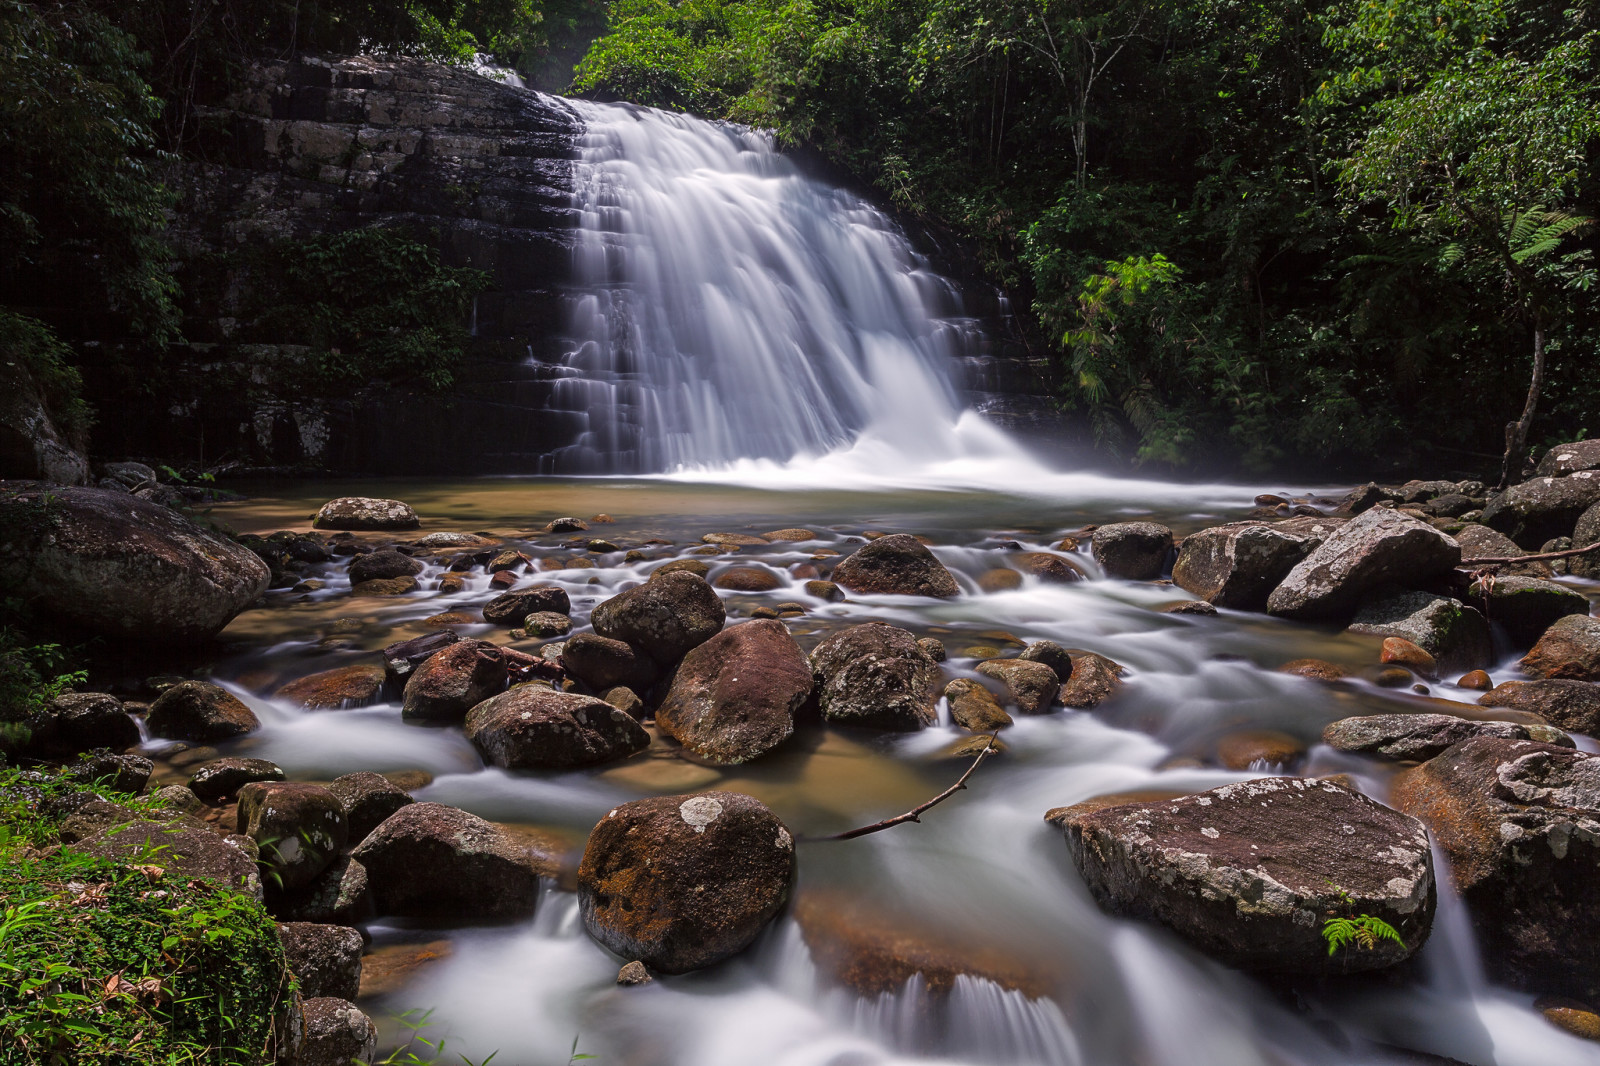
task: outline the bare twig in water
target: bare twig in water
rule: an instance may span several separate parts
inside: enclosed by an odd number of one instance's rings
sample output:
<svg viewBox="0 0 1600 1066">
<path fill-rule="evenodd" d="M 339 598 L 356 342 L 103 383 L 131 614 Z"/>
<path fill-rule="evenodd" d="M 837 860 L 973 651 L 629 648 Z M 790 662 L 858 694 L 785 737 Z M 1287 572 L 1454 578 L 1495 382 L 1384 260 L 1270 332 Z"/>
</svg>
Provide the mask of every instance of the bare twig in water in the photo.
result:
<svg viewBox="0 0 1600 1066">
<path fill-rule="evenodd" d="M 1600 550 L 1600 542 L 1595 542 L 1585 547 L 1547 553 L 1501 557 L 1487 557 L 1461 560 L 1460 566 L 1513 564 L 1534 561 L 1554 560 L 1587 554 Z"/>
<path fill-rule="evenodd" d="M 931 799 L 907 812 L 884 820 L 829 836 L 803 838 L 802 842 L 839 841 L 852 839 L 880 831 L 908 822 L 920 822 L 920 815 L 966 787 L 967 781 L 985 758 L 997 751 L 997 731 L 988 735 L 988 743 L 976 756 L 973 762 L 952 786 Z"/>
</svg>

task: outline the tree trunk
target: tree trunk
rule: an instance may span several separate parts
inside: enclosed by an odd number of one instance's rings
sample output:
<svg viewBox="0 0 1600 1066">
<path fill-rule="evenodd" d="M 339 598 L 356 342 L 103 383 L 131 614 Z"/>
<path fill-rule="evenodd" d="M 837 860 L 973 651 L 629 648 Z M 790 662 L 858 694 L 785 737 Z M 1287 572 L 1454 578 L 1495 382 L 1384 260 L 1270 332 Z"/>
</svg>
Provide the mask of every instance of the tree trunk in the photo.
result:
<svg viewBox="0 0 1600 1066">
<path fill-rule="evenodd" d="M 1534 326 L 1534 352 L 1532 376 L 1524 408 L 1518 421 L 1507 424 L 1505 432 L 1506 448 L 1499 488 L 1504 489 L 1514 480 L 1520 480 L 1522 475 L 1526 440 L 1535 413 L 1542 388 L 1545 369 L 1545 339 L 1541 320 L 1536 318 Z"/>
</svg>

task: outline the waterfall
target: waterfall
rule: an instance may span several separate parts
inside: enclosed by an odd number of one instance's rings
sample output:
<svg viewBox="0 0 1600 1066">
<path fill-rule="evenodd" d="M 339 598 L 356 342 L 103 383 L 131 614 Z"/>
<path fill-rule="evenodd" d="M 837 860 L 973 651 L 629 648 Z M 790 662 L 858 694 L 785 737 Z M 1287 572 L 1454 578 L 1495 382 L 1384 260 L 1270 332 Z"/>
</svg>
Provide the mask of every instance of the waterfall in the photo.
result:
<svg viewBox="0 0 1600 1066">
<path fill-rule="evenodd" d="M 725 469 L 739 463 L 795 464 L 868 445 L 878 461 L 916 467 L 974 456 L 1028 461 L 1020 447 L 964 409 L 951 375 L 961 358 L 978 354 L 983 334 L 963 312 L 957 287 L 930 269 L 888 217 L 858 197 L 803 175 L 764 132 L 649 109 L 573 100 L 569 102 L 586 124 L 575 169 L 575 198 L 582 222 L 574 274 L 573 349 L 565 356 L 554 392 L 559 407 L 588 413 L 588 431 L 557 457 L 556 470 L 591 473 L 652 473 Z"/>
</svg>

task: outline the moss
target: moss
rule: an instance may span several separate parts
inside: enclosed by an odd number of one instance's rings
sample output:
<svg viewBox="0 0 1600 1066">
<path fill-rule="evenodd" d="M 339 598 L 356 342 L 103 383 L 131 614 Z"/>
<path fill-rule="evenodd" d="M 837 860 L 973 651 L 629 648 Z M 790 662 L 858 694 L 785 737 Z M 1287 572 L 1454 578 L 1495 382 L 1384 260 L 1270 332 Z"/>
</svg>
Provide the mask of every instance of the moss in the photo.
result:
<svg viewBox="0 0 1600 1066">
<path fill-rule="evenodd" d="M 0 770 L 0 1064 L 23 1066 L 201 1064 L 252 1066 L 272 1062 L 278 1023 L 291 987 L 274 921 L 257 901 L 208 880 L 177 881 L 164 876 L 158 851 L 129 864 L 93 859 L 52 846 L 56 828 L 51 812 L 69 810 L 81 785 L 54 774 Z M 153 802 L 97 789 L 98 794 L 136 810 L 153 810 Z"/>
</svg>

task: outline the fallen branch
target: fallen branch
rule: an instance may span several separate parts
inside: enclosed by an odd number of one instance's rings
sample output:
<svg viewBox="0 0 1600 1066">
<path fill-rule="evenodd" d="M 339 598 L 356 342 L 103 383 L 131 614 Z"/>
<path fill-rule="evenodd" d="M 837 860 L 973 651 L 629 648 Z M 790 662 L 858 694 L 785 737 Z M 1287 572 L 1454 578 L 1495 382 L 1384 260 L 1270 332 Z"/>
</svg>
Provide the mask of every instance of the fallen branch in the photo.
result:
<svg viewBox="0 0 1600 1066">
<path fill-rule="evenodd" d="M 988 744 L 977 754 L 972 763 L 956 782 L 948 789 L 909 811 L 891 818 L 829 836 L 801 838 L 803 842 L 839 841 L 852 839 L 880 831 L 907 822 L 920 822 L 920 815 L 966 787 L 967 781 L 985 758 L 997 751 L 997 732 L 988 735 Z"/>
<path fill-rule="evenodd" d="M 1600 550 L 1600 542 L 1596 542 L 1585 547 L 1546 553 L 1504 557 L 1486 557 L 1462 560 L 1459 566 L 1511 564 L 1534 561 L 1556 560 L 1586 554 Z"/>
</svg>

